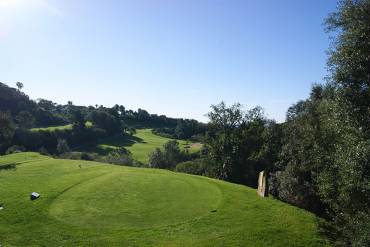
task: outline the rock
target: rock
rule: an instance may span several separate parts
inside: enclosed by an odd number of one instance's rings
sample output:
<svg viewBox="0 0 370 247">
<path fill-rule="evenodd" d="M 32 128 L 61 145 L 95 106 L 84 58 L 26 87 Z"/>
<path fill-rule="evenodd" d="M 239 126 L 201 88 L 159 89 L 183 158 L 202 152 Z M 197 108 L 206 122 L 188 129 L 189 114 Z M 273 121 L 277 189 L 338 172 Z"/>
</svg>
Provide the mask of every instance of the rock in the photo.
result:
<svg viewBox="0 0 370 247">
<path fill-rule="evenodd" d="M 257 193 L 259 196 L 264 197 L 268 196 L 267 178 L 265 171 L 261 171 L 259 174 L 258 185 Z"/>
<path fill-rule="evenodd" d="M 39 198 L 40 196 L 40 194 L 36 192 L 32 192 L 30 198 L 31 200 L 35 200 Z"/>
</svg>

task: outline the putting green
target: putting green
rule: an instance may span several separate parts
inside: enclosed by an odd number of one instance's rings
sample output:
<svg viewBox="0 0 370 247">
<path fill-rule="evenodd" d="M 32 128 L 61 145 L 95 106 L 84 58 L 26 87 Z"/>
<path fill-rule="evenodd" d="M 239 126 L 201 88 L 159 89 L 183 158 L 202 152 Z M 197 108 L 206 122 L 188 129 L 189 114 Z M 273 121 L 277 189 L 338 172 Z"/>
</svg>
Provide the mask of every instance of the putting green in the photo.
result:
<svg viewBox="0 0 370 247">
<path fill-rule="evenodd" d="M 217 207 L 221 197 L 221 193 L 217 186 L 206 181 L 195 178 L 185 178 L 177 173 L 170 177 L 166 174 L 156 174 L 139 171 L 121 171 L 117 172 L 105 174 L 78 184 L 69 189 L 56 198 L 51 206 L 50 214 L 63 222 L 83 227 L 133 228 L 142 228 L 156 226 L 162 226 L 180 223 L 198 218 L 209 213 Z"/>
</svg>

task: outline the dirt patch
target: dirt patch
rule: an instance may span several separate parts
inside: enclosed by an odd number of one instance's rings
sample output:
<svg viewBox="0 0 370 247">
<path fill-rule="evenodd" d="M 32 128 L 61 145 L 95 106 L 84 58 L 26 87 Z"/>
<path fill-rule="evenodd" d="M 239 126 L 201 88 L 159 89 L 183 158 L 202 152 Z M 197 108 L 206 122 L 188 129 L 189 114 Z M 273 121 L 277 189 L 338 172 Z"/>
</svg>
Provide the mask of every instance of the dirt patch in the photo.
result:
<svg viewBox="0 0 370 247">
<path fill-rule="evenodd" d="M 203 145 L 202 143 L 193 143 L 189 146 L 192 148 L 200 149 Z"/>
</svg>

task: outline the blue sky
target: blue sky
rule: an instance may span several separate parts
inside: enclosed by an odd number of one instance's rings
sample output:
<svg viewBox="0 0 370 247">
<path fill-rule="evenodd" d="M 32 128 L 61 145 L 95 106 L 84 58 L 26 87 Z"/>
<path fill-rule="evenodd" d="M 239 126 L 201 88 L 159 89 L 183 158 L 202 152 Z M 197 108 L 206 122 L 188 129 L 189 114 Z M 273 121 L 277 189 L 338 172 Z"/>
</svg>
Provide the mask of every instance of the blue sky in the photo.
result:
<svg viewBox="0 0 370 247">
<path fill-rule="evenodd" d="M 27 0 L 0 0 L 0 81 L 13 86 L 17 80 L 25 84 L 24 91 L 33 98 L 45 98 L 63 104 L 70 100 L 79 105 L 100 105 L 111 106 L 117 103 L 132 109 L 142 108 L 154 113 L 177 117 L 193 118 L 204 121 L 210 105 L 218 103 L 222 100 L 229 104 L 239 101 L 247 108 L 259 105 L 264 108 L 267 116 L 280 122 L 284 120 L 287 108 L 295 102 L 308 96 L 312 83 L 321 82 L 326 74 L 326 51 L 329 46 L 329 40 L 323 26 L 324 18 L 336 8 L 336 1 L 331 0 L 185 0 Z"/>
</svg>

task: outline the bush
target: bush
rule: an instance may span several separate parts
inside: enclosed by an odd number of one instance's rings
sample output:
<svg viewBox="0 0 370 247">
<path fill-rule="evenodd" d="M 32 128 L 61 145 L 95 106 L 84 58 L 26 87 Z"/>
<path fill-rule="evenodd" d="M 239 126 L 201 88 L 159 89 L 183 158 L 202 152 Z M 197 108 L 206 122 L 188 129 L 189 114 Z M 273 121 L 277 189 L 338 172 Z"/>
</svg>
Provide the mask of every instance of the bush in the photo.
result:
<svg viewBox="0 0 370 247">
<path fill-rule="evenodd" d="M 131 152 L 128 150 L 124 148 L 120 148 L 118 149 L 113 151 L 109 153 L 107 157 L 105 158 L 106 162 L 111 164 L 122 165 L 131 166 L 133 165 L 133 161 Z"/>
<path fill-rule="evenodd" d="M 149 167 L 152 168 L 166 168 L 166 163 L 164 155 L 162 151 L 158 148 L 157 147 L 154 151 L 149 154 Z"/>
<path fill-rule="evenodd" d="M 82 151 L 80 158 L 82 159 L 80 160 L 85 160 L 90 161 L 94 160 L 94 157 L 91 155 L 87 153 L 83 152 Z"/>
<path fill-rule="evenodd" d="M 44 147 L 41 147 L 38 151 L 40 154 L 45 155 L 49 155 L 49 154 L 48 150 Z"/>
<path fill-rule="evenodd" d="M 175 170 L 177 172 L 187 173 L 189 174 L 200 175 L 215 178 L 217 177 L 216 174 L 215 166 L 207 160 L 205 159 L 194 159 L 196 160 L 182 162 L 177 164 Z"/>
<path fill-rule="evenodd" d="M 57 157 L 59 158 L 66 159 L 76 160 L 80 160 L 81 158 L 81 153 L 79 152 L 66 152 L 61 154 Z"/>
<path fill-rule="evenodd" d="M 6 154 L 9 154 L 23 152 L 27 150 L 22 146 L 14 145 L 7 149 Z"/>
<path fill-rule="evenodd" d="M 66 140 L 64 139 L 58 139 L 57 148 L 58 153 L 61 154 L 70 152 L 70 149 Z"/>
<path fill-rule="evenodd" d="M 180 172 L 191 174 L 199 175 L 203 175 L 204 173 L 204 167 L 202 163 L 197 160 L 193 161 L 187 161 L 179 163 L 176 166 L 175 171 Z"/>
</svg>

